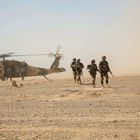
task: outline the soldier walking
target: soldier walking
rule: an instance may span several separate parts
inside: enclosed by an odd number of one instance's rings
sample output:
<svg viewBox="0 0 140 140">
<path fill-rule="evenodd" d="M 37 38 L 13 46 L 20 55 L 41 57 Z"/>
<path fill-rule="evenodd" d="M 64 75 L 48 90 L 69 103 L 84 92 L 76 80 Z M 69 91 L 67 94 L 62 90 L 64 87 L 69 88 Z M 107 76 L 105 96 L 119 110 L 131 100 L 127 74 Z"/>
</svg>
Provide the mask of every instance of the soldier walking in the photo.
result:
<svg viewBox="0 0 140 140">
<path fill-rule="evenodd" d="M 76 75 L 77 77 L 76 66 L 76 58 L 73 58 L 73 62 L 72 62 L 70 67 L 72 68 L 74 81 L 76 84 L 76 77 L 77 79 Z"/>
<path fill-rule="evenodd" d="M 104 77 L 105 79 L 106 84 L 107 86 L 109 82 L 109 78 L 108 73 L 109 71 L 112 76 L 111 68 L 110 70 L 109 64 L 106 60 L 106 56 L 104 56 L 103 55 L 102 60 L 99 64 L 99 68 L 101 75 L 101 83 L 104 88 Z"/>
<path fill-rule="evenodd" d="M 82 64 L 80 59 L 78 59 L 76 65 L 76 70 L 77 78 L 77 82 L 78 84 L 82 84 L 81 77 L 83 74 L 83 69 L 84 67 L 83 62 Z"/>
<path fill-rule="evenodd" d="M 95 81 L 96 83 L 96 78 L 97 70 L 99 72 L 97 65 L 96 66 L 95 61 L 94 58 L 91 62 L 91 64 L 87 66 L 87 70 L 88 69 L 91 76 L 93 80 L 92 83 L 95 88 L 95 83 L 96 85 Z"/>
</svg>

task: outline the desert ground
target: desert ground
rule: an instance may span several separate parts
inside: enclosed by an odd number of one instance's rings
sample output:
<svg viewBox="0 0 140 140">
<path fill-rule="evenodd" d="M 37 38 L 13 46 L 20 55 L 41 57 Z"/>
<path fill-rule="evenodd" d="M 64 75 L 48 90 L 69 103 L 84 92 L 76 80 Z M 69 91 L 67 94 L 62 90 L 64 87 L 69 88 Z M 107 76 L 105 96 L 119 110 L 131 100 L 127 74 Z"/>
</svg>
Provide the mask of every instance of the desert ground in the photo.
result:
<svg viewBox="0 0 140 140">
<path fill-rule="evenodd" d="M 100 78 L 97 79 L 97 87 L 93 88 L 90 77 L 86 77 L 82 78 L 84 85 L 76 85 L 70 77 L 66 78 L 57 77 L 53 76 L 49 76 L 49 79 L 47 80 L 42 77 L 35 77 L 25 78 L 24 82 L 19 79 L 15 79 L 18 85 L 23 84 L 23 86 L 16 87 L 12 87 L 10 81 L 0 81 L 0 140 L 140 140 L 140 76 L 126 76 L 120 77 L 110 78 L 110 86 L 106 88 L 102 88 L 100 84 Z"/>
</svg>

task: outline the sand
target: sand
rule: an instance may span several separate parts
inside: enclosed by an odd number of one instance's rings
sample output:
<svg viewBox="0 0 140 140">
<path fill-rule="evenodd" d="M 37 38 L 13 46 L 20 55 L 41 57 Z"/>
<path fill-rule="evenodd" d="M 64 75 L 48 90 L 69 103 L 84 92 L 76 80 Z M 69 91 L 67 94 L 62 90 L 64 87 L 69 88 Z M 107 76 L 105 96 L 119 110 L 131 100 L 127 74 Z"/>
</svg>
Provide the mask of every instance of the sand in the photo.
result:
<svg viewBox="0 0 140 140">
<path fill-rule="evenodd" d="M 18 85 L 23 84 L 23 87 L 12 87 L 10 81 L 0 82 L 0 140 L 115 140 L 140 140 L 140 77 L 137 76 L 133 77 L 119 77 L 111 78 L 110 87 L 106 88 L 102 88 L 99 82 L 99 79 L 97 79 L 97 87 L 93 88 L 90 84 L 90 79 L 88 78 L 83 79 L 84 81 L 84 85 L 75 85 L 72 79 L 68 78 L 55 78 L 50 76 L 48 81 L 41 77 L 37 78 L 36 77 L 26 78 L 24 82 L 19 79 L 15 79 Z"/>
</svg>

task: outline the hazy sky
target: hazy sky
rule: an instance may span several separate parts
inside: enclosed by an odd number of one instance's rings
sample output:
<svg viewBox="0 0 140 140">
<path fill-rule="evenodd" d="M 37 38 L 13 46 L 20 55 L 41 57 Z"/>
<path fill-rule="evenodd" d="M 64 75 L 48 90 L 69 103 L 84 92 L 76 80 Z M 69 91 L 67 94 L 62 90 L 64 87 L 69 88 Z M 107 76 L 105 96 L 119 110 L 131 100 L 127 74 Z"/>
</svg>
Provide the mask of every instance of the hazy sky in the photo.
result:
<svg viewBox="0 0 140 140">
<path fill-rule="evenodd" d="M 84 62 L 85 66 L 94 58 L 98 64 L 102 56 L 106 55 L 114 73 L 117 74 L 140 74 L 140 0 L 0 0 L 0 53 L 15 52 L 19 54 L 38 53 L 42 53 L 55 52 L 57 44 L 62 46 L 61 52 L 64 53 L 64 59 L 61 64 L 61 66 L 69 67 L 72 58 L 75 57 L 80 58 Z M 33 65 L 45 67 L 49 67 L 50 63 L 54 60 L 46 56 L 44 57 L 26 57 L 16 58 L 19 60 L 24 60 L 30 64 Z"/>
</svg>

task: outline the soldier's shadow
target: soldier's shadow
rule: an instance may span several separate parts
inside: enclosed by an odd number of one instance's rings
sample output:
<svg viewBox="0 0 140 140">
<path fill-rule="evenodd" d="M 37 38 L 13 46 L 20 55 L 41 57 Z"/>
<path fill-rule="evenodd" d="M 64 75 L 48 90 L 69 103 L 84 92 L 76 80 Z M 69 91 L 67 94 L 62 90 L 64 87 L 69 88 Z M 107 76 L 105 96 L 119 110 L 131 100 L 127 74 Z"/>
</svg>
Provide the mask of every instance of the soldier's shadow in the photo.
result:
<svg viewBox="0 0 140 140">
<path fill-rule="evenodd" d="M 126 88 L 128 86 L 125 85 L 121 85 L 123 86 L 109 86 L 109 88 L 119 89 L 122 88 Z"/>
<path fill-rule="evenodd" d="M 81 84 L 83 85 L 93 85 L 93 84 L 88 82 L 84 82 L 84 83 Z"/>
</svg>

